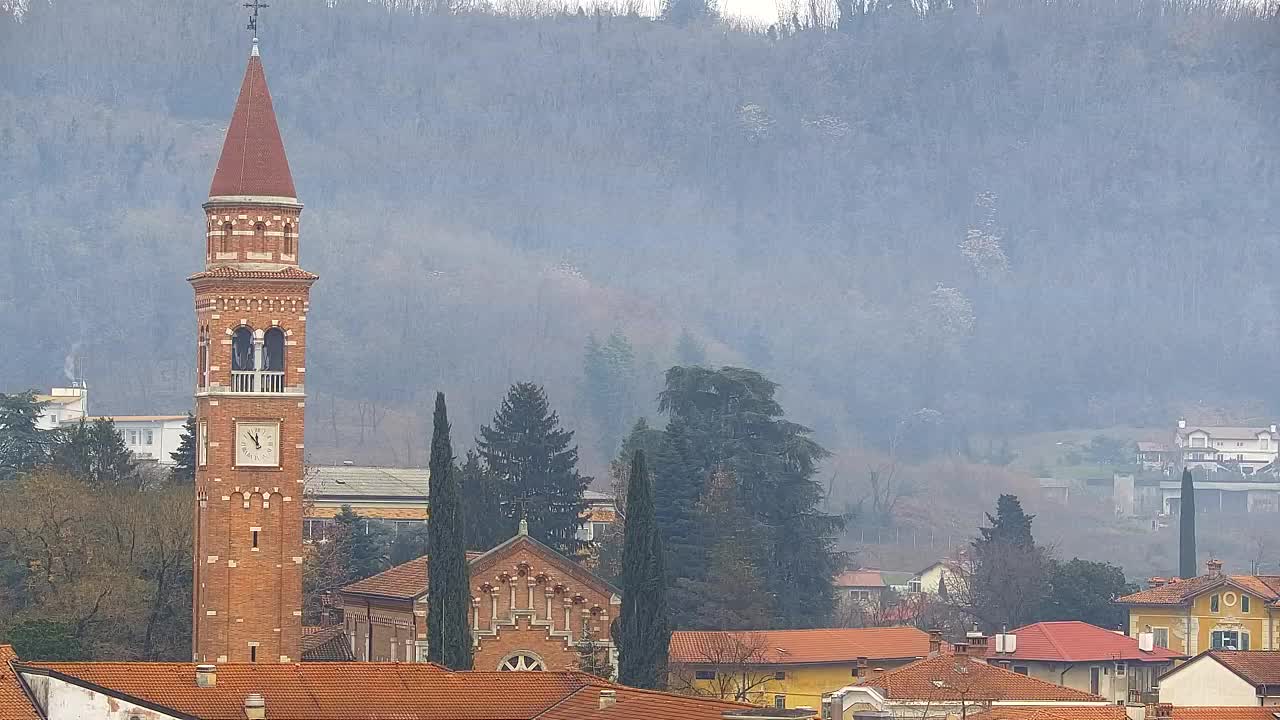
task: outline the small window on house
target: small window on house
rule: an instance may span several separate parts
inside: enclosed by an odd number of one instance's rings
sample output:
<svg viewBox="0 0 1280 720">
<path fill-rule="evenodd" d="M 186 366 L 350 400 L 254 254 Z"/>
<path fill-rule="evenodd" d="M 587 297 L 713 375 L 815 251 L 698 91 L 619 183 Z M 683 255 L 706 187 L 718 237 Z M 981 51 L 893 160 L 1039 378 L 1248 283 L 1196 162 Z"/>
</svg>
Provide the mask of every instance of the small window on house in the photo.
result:
<svg viewBox="0 0 1280 720">
<path fill-rule="evenodd" d="M 260 531 L 256 530 L 251 531 L 252 537 L 252 548 L 256 550 L 259 548 L 259 532 Z"/>
<path fill-rule="evenodd" d="M 128 443 L 131 445 L 139 445 L 139 436 L 138 431 L 134 430 L 130 430 L 128 433 Z"/>
<path fill-rule="evenodd" d="M 1250 597 L 1242 594 L 1240 598 L 1240 609 L 1242 613 L 1250 613 Z"/>
<path fill-rule="evenodd" d="M 700 680 L 716 680 L 716 672 L 712 670 L 697 670 L 695 673 L 695 679 Z"/>
<path fill-rule="evenodd" d="M 1029 671 L 1028 666 L 1024 666 L 1014 665 L 1013 668 L 1013 672 L 1023 675 L 1029 675 Z"/>
<path fill-rule="evenodd" d="M 786 680 L 786 673 L 783 671 L 778 671 L 774 673 L 774 680 Z"/>
<path fill-rule="evenodd" d="M 153 431 L 147 429 L 144 433 L 144 444 L 149 445 L 154 444 L 154 438 Z"/>
<path fill-rule="evenodd" d="M 859 668 L 855 666 L 851 670 L 851 677 L 859 677 Z"/>
<path fill-rule="evenodd" d="M 1220 612 L 1220 596 L 1217 594 L 1213 594 L 1210 599 L 1210 608 L 1211 612 L 1216 613 Z"/>
<path fill-rule="evenodd" d="M 1152 628 L 1154 646 L 1168 649 L 1168 634 L 1169 632 L 1167 628 Z"/>
<path fill-rule="evenodd" d="M 1127 675 L 1127 663 L 1117 663 L 1115 667 L 1115 675 L 1118 677 L 1123 677 Z"/>
<path fill-rule="evenodd" d="M 257 658 L 257 649 L 258 649 L 256 645 L 250 647 L 250 662 L 255 662 L 256 664 Z"/>
<path fill-rule="evenodd" d="M 774 709 L 785 709 L 785 695 L 774 695 Z"/>
</svg>

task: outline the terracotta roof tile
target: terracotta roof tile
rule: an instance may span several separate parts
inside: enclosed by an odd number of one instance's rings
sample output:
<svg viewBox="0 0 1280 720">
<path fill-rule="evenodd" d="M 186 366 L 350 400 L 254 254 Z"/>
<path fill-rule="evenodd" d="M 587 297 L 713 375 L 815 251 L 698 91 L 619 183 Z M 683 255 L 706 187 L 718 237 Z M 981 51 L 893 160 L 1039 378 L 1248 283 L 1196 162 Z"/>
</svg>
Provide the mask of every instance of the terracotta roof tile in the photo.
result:
<svg viewBox="0 0 1280 720">
<path fill-rule="evenodd" d="M 862 568 L 855 570 L 847 570 L 842 572 L 833 579 L 833 585 L 838 588 L 882 588 L 888 586 L 879 569 L 873 569 Z"/>
<path fill-rule="evenodd" d="M 1177 706 L 1173 708 L 1172 720 L 1280 720 L 1280 708 L 1276 707 L 1246 706 L 1207 706 L 1195 707 Z"/>
<path fill-rule="evenodd" d="M 1280 685 L 1280 651 L 1245 651 L 1211 650 L 1206 653 L 1221 664 L 1253 685 Z"/>
<path fill-rule="evenodd" d="M 262 693 L 271 720 L 349 720 L 394 718 L 398 720 L 576 720 L 600 715 L 615 720 L 719 720 L 723 711 L 744 705 L 624 688 L 577 672 L 452 672 L 432 664 L 371 663 L 359 662 L 272 664 L 229 663 L 217 665 L 216 686 L 204 689 L 195 685 L 195 665 L 190 663 L 33 663 L 19 666 L 110 690 L 120 695 L 205 720 L 244 720 L 243 702 L 247 693 Z M 618 703 L 607 713 L 598 713 L 600 689 L 614 689 Z"/>
<path fill-rule="evenodd" d="M 255 55 L 250 57 L 211 185 L 210 196 L 264 196 L 296 198 L 294 186 L 260 57 Z"/>
<path fill-rule="evenodd" d="M 302 647 L 302 659 L 306 662 L 329 661 L 355 661 L 354 657 L 343 626 L 339 625 L 324 627 L 309 626 L 303 628 Z"/>
<path fill-rule="evenodd" d="M 0 720 L 40 720 L 39 717 L 11 667 L 11 663 L 16 660 L 16 655 L 10 645 L 0 645 Z"/>
<path fill-rule="evenodd" d="M 1030 702 L 1037 701 L 1104 702 L 1103 698 L 1081 691 L 1057 685 L 992 666 L 975 658 L 952 655 L 944 655 L 923 660 L 871 677 L 859 683 L 883 689 L 891 700 L 953 700 L 963 698 L 969 701 L 985 700 Z"/>
<path fill-rule="evenodd" d="M 970 713 L 969 717 L 975 720 L 1128 720 L 1124 706 L 1108 705 L 1106 706 L 996 706 L 977 714 Z"/>
<path fill-rule="evenodd" d="M 1203 575 L 1183 580 L 1175 580 L 1165 585 L 1137 592 L 1117 599 L 1117 603 L 1133 605 L 1181 605 L 1189 602 L 1195 597 L 1215 587 L 1225 584 L 1233 584 L 1239 588 L 1255 594 L 1269 602 L 1274 602 L 1280 598 L 1280 577 L 1271 576 L 1232 575 L 1228 576 Z"/>
<path fill-rule="evenodd" d="M 1038 622 L 1010 632 L 1016 636 L 1016 651 L 1011 654 L 995 654 L 995 638 L 988 639 L 988 660 L 1038 660 L 1060 662 L 1080 662 L 1097 660 L 1151 662 L 1166 662 L 1185 656 L 1163 648 L 1154 648 L 1152 652 L 1144 652 L 1138 649 L 1137 640 L 1094 625 L 1078 621 Z"/>
<path fill-rule="evenodd" d="M 280 269 L 262 270 L 243 269 L 231 266 L 218 266 L 210 269 L 196 273 L 188 277 L 188 281 L 211 278 L 220 279 L 228 278 L 233 279 L 301 280 L 313 281 L 318 279 L 318 275 L 300 269 L 295 266 L 284 266 Z"/>
<path fill-rule="evenodd" d="M 669 653 L 670 662 L 690 664 L 715 662 L 729 655 L 741 656 L 745 653 L 758 656 L 762 661 L 771 664 L 794 664 L 848 662 L 864 656 L 872 660 L 919 658 L 927 656 L 929 649 L 929 634 L 915 628 L 899 627 L 895 628 L 842 628 L 799 630 L 735 631 L 677 631 L 672 634 Z"/>
</svg>

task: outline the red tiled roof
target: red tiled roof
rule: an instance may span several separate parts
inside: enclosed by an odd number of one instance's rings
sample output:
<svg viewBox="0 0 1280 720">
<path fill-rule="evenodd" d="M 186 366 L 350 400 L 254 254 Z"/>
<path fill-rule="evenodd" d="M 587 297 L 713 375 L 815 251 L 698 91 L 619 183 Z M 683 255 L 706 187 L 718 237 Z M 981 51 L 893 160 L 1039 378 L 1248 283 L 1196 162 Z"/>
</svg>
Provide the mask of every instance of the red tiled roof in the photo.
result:
<svg viewBox="0 0 1280 720">
<path fill-rule="evenodd" d="M 930 701 L 957 700 L 978 701 L 982 700 L 1026 702 L 1040 701 L 1104 702 L 1104 698 L 1081 691 L 1057 685 L 996 667 L 971 657 L 952 655 L 943 655 L 916 662 L 863 680 L 859 684 L 883 689 L 889 699 Z"/>
<path fill-rule="evenodd" d="M 842 572 L 833 579 L 833 585 L 838 588 L 849 588 L 853 587 L 866 588 L 883 588 L 887 585 L 878 569 L 871 569 L 861 568 L 856 570 L 847 570 Z"/>
<path fill-rule="evenodd" d="M 210 188 L 210 196 L 268 196 L 297 198 L 260 57 L 253 55 L 249 60 L 240 91 Z"/>
<path fill-rule="evenodd" d="M 739 661 L 746 658 L 772 665 L 849 662 L 863 656 L 871 660 L 918 658 L 927 656 L 929 651 L 929 635 L 923 631 L 908 627 L 890 628 L 842 628 L 799 630 L 731 631 L 677 631 L 672 633 L 668 658 L 674 663 L 695 664 L 718 663 L 735 656 Z"/>
<path fill-rule="evenodd" d="M 328 627 L 310 626 L 303 626 L 302 649 L 302 660 L 306 662 L 327 661 L 354 661 L 355 659 L 343 626 L 339 625 L 326 626 Z"/>
<path fill-rule="evenodd" d="M 969 711 L 969 717 L 975 720 L 1128 720 L 1124 706 L 1108 705 L 1105 706 L 995 706 L 978 714 Z"/>
<path fill-rule="evenodd" d="M 1254 685 L 1280 685 L 1280 651 L 1245 651 L 1211 650 L 1205 653 L 1246 681 Z"/>
<path fill-rule="evenodd" d="M 1137 592 L 1117 599 L 1117 603 L 1132 605 L 1181 605 L 1191 602 L 1195 597 L 1223 584 L 1231 584 L 1243 590 L 1257 595 L 1268 602 L 1274 602 L 1280 599 L 1280 576 L 1262 576 L 1236 575 L 1226 576 L 1203 575 L 1183 580 L 1175 580 L 1162 586 Z"/>
<path fill-rule="evenodd" d="M 219 663 L 214 687 L 200 688 L 195 683 L 195 664 L 98 662 L 92 663 L 33 663 L 18 666 L 105 689 L 119 695 L 204 720 L 244 720 L 244 696 L 255 692 L 264 696 L 267 716 L 273 720 L 345 720 L 367 718 L 395 718 L 399 720 L 573 720 L 593 717 L 599 706 L 599 690 L 612 689 L 617 693 L 617 703 L 606 716 L 612 720 L 720 720 L 721 713 L 744 705 L 629 689 L 577 672 L 452 672 L 432 664 L 373 663 L 359 662 L 275 664 Z"/>
<path fill-rule="evenodd" d="M 250 270 L 224 265 L 196 273 L 188 277 L 188 281 L 209 278 L 257 279 L 280 280 L 304 280 L 313 281 L 318 279 L 318 275 L 302 270 L 294 266 L 285 266 L 279 269 L 269 270 Z"/>
<path fill-rule="evenodd" d="M 993 661 L 1006 659 L 1017 660 L 1038 660 L 1058 662 L 1079 662 L 1105 660 L 1115 661 L 1166 662 L 1186 656 L 1158 647 L 1151 652 L 1139 651 L 1137 640 L 1090 624 L 1078 621 L 1037 622 L 1011 631 L 1016 637 L 1016 652 L 996 655 L 995 650 L 995 638 L 988 638 L 988 659 Z"/>
<path fill-rule="evenodd" d="M 18 658 L 10 645 L 0 645 L 0 720 L 41 720 L 11 668 L 11 664 Z"/>
<path fill-rule="evenodd" d="M 1280 708 L 1273 706 L 1266 707 L 1258 706 L 1202 706 L 1198 707 L 1174 706 L 1171 720 L 1276 720 L 1280 715 Z"/>
</svg>

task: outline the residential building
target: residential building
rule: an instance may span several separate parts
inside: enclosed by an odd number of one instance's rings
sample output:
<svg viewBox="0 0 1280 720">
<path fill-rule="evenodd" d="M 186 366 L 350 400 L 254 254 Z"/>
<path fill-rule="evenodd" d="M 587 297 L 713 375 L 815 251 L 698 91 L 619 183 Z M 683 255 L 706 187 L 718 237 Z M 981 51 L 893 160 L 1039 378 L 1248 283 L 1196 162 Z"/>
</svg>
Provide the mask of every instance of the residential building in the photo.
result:
<svg viewBox="0 0 1280 720">
<path fill-rule="evenodd" d="M 722 631 L 677 631 L 672 634 L 669 653 L 670 688 L 691 694 L 743 700 L 762 706 L 781 708 L 817 707 L 822 696 L 868 674 L 902 666 L 942 649 L 941 638 L 912 627 L 886 628 L 837 628 L 802 630 Z"/>
<path fill-rule="evenodd" d="M 962 568 L 967 567 L 968 560 L 964 551 L 960 551 L 957 557 L 940 559 L 921 570 L 909 581 L 908 587 L 910 592 L 920 592 L 932 595 L 938 595 L 944 592 L 942 588 L 945 584 L 948 592 L 955 587 L 962 573 Z"/>
<path fill-rule="evenodd" d="M 232 663 L 201 665 L 186 663 L 94 662 L 72 663 L 15 661 L 7 646 L 0 646 L 0 718 L 7 720 L 221 720 L 300 720 L 406 718 L 417 720 L 741 720 L 795 720 L 814 717 L 814 713 L 757 715 L 755 708 L 739 703 L 628 688 L 578 672 L 501 673 L 478 671 L 453 672 L 434 664 L 328 662 L 280 664 Z"/>
<path fill-rule="evenodd" d="M 155 462 L 161 465 L 175 465 L 172 455 L 178 450 L 187 419 L 187 415 L 141 415 L 139 416 L 108 416 L 83 418 L 87 423 L 102 419 L 112 420 L 126 447 L 137 460 Z M 79 420 L 64 422 L 64 426 L 76 424 Z"/>
<path fill-rule="evenodd" d="M 1207 574 L 1188 579 L 1150 578 L 1147 589 L 1119 598 L 1116 602 L 1127 607 L 1129 616 L 1128 634 L 1133 637 L 1146 632 L 1152 633 L 1155 646 L 1167 648 L 1179 654 L 1191 656 L 1208 649 L 1259 650 L 1277 649 L 1280 614 L 1280 576 L 1242 575 L 1223 574 L 1221 561 L 1211 560 L 1206 563 Z"/>
<path fill-rule="evenodd" d="M 880 605 L 890 593 L 891 589 L 879 569 L 871 568 L 861 568 L 853 570 L 844 570 L 833 579 L 833 587 L 838 601 L 843 604 L 866 605 Z"/>
<path fill-rule="evenodd" d="M 49 394 L 36 394 L 35 399 L 44 405 L 44 410 L 37 422 L 37 428 L 44 430 L 54 430 L 67 423 L 75 422 L 88 417 L 88 390 L 82 382 L 72 387 L 66 388 L 53 387 Z"/>
<path fill-rule="evenodd" d="M 1275 424 L 1263 426 L 1213 426 L 1189 425 L 1185 419 L 1180 419 L 1174 434 L 1174 445 L 1177 450 L 1178 459 L 1184 467 L 1212 471 L 1222 471 L 1245 475 L 1251 475 L 1272 465 L 1280 454 L 1280 435 Z"/>
<path fill-rule="evenodd" d="M 1179 666 L 1160 678 L 1159 694 L 1161 703 L 1170 703 L 1176 707 L 1193 706 L 1265 706 L 1273 708 L 1271 712 L 1280 712 L 1280 667 L 1280 651 L 1249 651 L 1207 650 Z"/>
<path fill-rule="evenodd" d="M 1155 645 L 1151 634 L 1136 638 L 1080 621 L 1037 622 L 988 639 L 987 662 L 1021 674 L 1101 696 L 1111 702 L 1146 704 L 1155 701 L 1154 689 L 1160 676 L 1185 656 Z"/>
<path fill-rule="evenodd" d="M 1171 472 L 1176 466 L 1181 453 L 1174 453 L 1167 443 L 1156 441 L 1138 441 L 1135 446 L 1135 457 L 1136 463 L 1142 470 L 1150 472 L 1167 473 Z"/>
<path fill-rule="evenodd" d="M 621 606 L 620 591 L 579 565 L 529 536 L 522 522 L 519 534 L 485 553 L 468 555 L 473 600 L 469 617 L 475 644 L 475 668 L 482 670 L 568 670 L 578 668 L 585 642 L 616 668 L 616 650 L 610 635 L 610 624 Z M 426 612 L 429 561 L 427 555 L 341 588 L 337 600 L 343 611 L 345 631 L 354 657 L 358 660 L 424 662 L 426 658 Z"/>
<path fill-rule="evenodd" d="M 1070 718 L 1074 720 L 1124 720 L 1125 709 L 1100 696 L 1031 677 L 988 664 L 983 658 L 970 655 L 968 645 L 961 643 L 955 646 L 954 654 L 940 654 L 882 673 L 876 673 L 832 693 L 824 699 L 824 716 L 836 720 L 852 720 L 856 713 L 878 713 L 895 719 L 965 717 L 981 720 L 1036 718 Z M 973 648 L 980 652 L 984 645 Z"/>
</svg>

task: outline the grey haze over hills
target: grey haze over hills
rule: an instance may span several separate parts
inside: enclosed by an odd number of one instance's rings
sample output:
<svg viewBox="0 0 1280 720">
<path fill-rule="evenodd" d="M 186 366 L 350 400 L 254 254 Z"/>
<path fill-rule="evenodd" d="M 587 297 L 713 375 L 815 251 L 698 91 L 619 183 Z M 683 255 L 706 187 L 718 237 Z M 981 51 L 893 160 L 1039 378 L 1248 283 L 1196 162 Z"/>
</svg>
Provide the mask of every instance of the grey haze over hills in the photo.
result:
<svg viewBox="0 0 1280 720">
<path fill-rule="evenodd" d="M 784 407 L 832 447 L 888 443 L 903 423 L 925 420 L 909 440 L 921 454 L 959 449 L 972 434 L 1162 422 L 1189 405 L 1280 411 L 1272 376 L 1280 361 L 1280 277 L 1278 35 L 1274 13 L 1225 13 L 1199 4 L 999 2 L 920 15 L 898 7 L 860 13 L 834 29 L 747 33 L 705 21 L 682 26 L 635 17 L 401 11 L 363 2 L 279 0 L 264 21 L 264 60 L 302 202 L 302 265 L 319 273 L 312 312 L 309 423 L 315 447 L 355 445 L 337 417 L 362 404 L 395 418 L 399 462 L 424 448 L 431 392 L 446 390 L 457 428 L 474 428 L 489 417 L 510 381 L 543 381 L 568 426 L 579 429 L 593 469 L 603 469 L 608 444 L 583 395 L 583 350 L 590 334 L 625 333 L 637 356 L 618 414 L 655 416 L 654 392 L 686 329 L 713 363 L 752 365 L 782 384 Z M 202 203 L 248 48 L 238 3 L 104 3 L 31 1 L 21 20 L 0 19 L 0 373 L 2 390 L 57 383 L 72 348 L 104 412 L 171 412 L 189 407 L 192 379 L 191 293 L 183 278 L 200 266 Z"/>
</svg>

